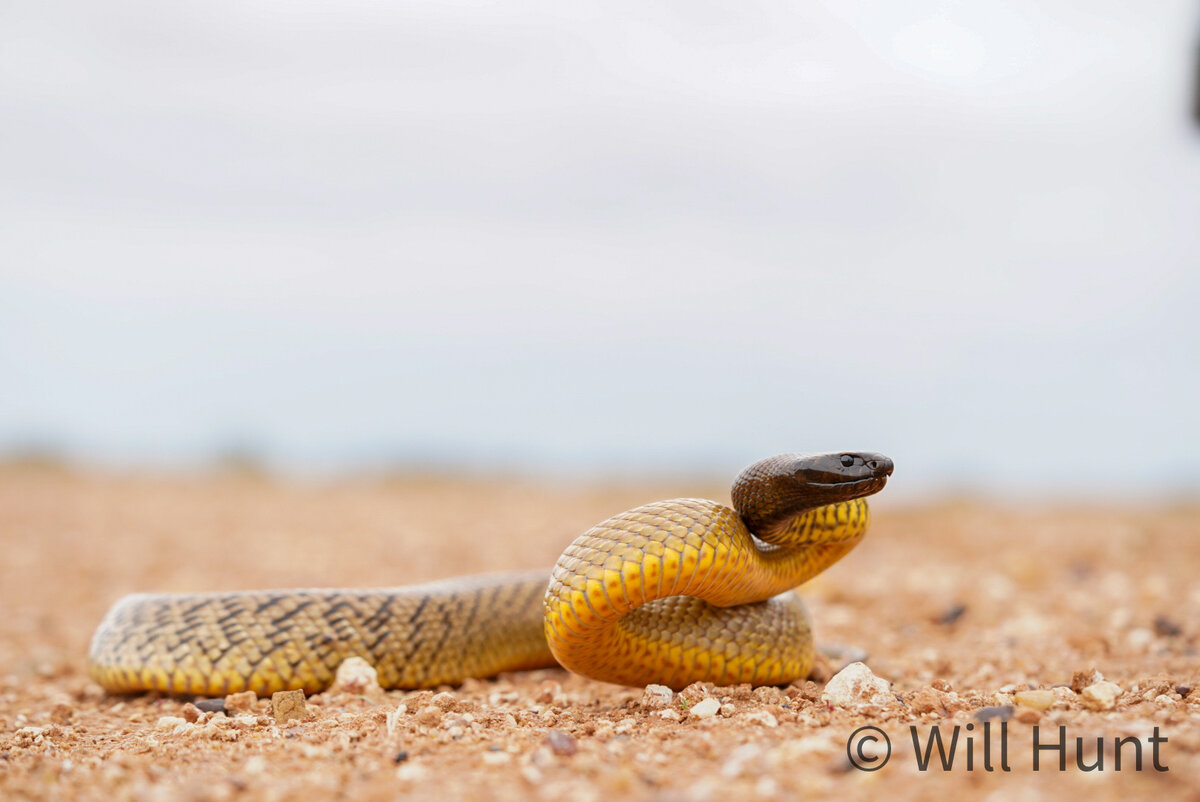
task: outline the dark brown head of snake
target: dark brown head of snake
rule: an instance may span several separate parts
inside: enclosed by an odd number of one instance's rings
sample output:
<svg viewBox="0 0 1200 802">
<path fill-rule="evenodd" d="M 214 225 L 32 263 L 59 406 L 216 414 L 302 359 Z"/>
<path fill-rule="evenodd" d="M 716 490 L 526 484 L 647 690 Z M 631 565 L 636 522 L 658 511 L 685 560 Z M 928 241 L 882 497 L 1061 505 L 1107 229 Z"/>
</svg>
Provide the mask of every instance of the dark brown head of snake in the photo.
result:
<svg viewBox="0 0 1200 802">
<path fill-rule="evenodd" d="M 834 452 L 822 454 L 786 454 L 764 459 L 749 466 L 738 475 L 732 490 L 732 504 L 751 531 L 759 535 L 767 535 L 786 524 L 793 516 L 807 509 L 868 496 L 882 489 L 893 471 L 893 462 L 884 455 L 866 452 Z"/>
</svg>

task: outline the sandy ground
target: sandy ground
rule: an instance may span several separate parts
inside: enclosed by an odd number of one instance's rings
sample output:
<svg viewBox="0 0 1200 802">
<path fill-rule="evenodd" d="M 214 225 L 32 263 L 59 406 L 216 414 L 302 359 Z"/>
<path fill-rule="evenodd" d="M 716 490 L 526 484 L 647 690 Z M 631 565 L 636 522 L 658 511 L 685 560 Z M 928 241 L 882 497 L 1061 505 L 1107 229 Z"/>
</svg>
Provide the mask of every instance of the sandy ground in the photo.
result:
<svg viewBox="0 0 1200 802">
<path fill-rule="evenodd" d="M 200 714 L 180 699 L 107 697 L 85 677 L 85 653 L 92 630 L 112 601 L 129 592 L 404 584 L 467 573 L 548 566 L 575 535 L 608 515 L 656 498 L 697 494 L 727 500 L 726 488 L 691 484 L 589 487 L 496 481 L 402 478 L 319 484 L 288 483 L 245 474 L 164 478 L 105 476 L 28 466 L 0 470 L 0 799 L 208 800 L 353 799 L 790 799 L 809 796 L 926 798 L 933 792 L 1036 799 L 1083 793 L 1093 800 L 1153 796 L 1200 800 L 1200 506 L 1157 509 L 1023 508 L 961 503 L 914 508 L 878 500 L 872 530 L 860 548 L 805 589 L 820 642 L 858 645 L 869 653 L 869 667 L 892 687 L 861 705 L 832 704 L 823 698 L 831 668 L 823 665 L 811 681 L 779 689 L 693 688 L 667 699 L 550 670 L 508 675 L 437 692 L 325 693 L 307 700 L 313 717 L 276 724 L 268 699 L 242 715 Z M 876 772 L 859 771 L 847 758 L 847 739 L 862 726 L 875 726 L 893 742 L 892 758 Z M 960 739 L 953 767 L 919 770 L 911 727 L 923 749 L 934 726 L 948 744 L 957 725 Z M 882 740 L 862 746 L 862 758 L 882 762 Z M 991 773 L 984 768 L 983 721 L 989 723 Z M 1035 732 L 1044 748 L 1037 772 L 1031 769 Z M 1005 772 L 1000 763 L 1001 723 L 1007 746 Z M 1106 759 L 1103 770 L 1081 771 L 1098 757 Z"/>
</svg>

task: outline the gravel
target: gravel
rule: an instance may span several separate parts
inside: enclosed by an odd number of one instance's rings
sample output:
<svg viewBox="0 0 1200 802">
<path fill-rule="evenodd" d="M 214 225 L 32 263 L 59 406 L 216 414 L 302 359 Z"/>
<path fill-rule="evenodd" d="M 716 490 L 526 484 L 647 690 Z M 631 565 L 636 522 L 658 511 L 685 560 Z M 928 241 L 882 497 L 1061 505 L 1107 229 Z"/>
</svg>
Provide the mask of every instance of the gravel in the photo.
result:
<svg viewBox="0 0 1200 802">
<path fill-rule="evenodd" d="M 549 669 L 425 691 L 375 691 L 351 683 L 304 700 L 305 716 L 279 719 L 273 702 L 235 694 L 216 701 L 106 696 L 83 673 L 92 629 L 113 600 L 124 593 L 318 586 L 378 587 L 477 572 L 549 566 L 567 540 L 608 515 L 651 499 L 690 495 L 727 498 L 727 489 L 690 483 L 593 488 L 578 485 L 401 478 L 292 483 L 245 475 L 150 477 L 0 468 L 0 799 L 9 800 L 249 802 L 322 798 L 510 800 L 671 800 L 976 797 L 1006 798 L 1191 799 L 1200 769 L 1200 671 L 1196 657 L 1200 600 L 1194 586 L 1200 559 L 1200 508 L 1182 503 L 1160 509 L 1016 508 L 961 502 L 902 508 L 883 498 L 873 507 L 873 529 L 859 548 L 802 590 L 819 642 L 851 644 L 870 654 L 855 691 L 833 676 L 841 662 L 824 657 L 825 682 L 799 682 L 780 688 L 690 686 L 679 693 L 607 685 Z M 1143 771 L 1084 772 L 1074 768 L 1075 741 L 1068 748 L 1069 771 L 1031 771 L 1028 750 L 1034 726 L 1046 737 L 1138 738 L 1148 762 Z M 975 769 L 917 771 L 909 730 L 974 725 Z M 847 738 L 865 726 L 891 735 L 891 761 L 878 772 L 860 773 L 847 760 Z M 1007 726 L 1011 772 L 983 770 L 980 740 L 984 721 Z M 1169 773 L 1147 767 L 1155 730 L 1169 739 L 1160 749 Z M 886 752 L 874 742 L 862 754 L 878 758 Z M 1042 710 L 1021 704 L 1031 698 L 1050 703 Z"/>
</svg>

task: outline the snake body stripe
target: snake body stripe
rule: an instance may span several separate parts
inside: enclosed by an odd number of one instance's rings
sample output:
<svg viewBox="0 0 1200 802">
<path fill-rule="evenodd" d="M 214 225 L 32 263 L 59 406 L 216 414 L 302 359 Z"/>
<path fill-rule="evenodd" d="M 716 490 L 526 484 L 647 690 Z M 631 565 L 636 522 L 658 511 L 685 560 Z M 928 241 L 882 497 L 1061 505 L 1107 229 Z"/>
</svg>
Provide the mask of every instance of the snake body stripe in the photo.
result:
<svg viewBox="0 0 1200 802">
<path fill-rule="evenodd" d="M 105 690 L 215 696 L 248 689 L 262 696 L 291 688 L 317 693 L 330 685 L 341 662 L 354 655 L 371 662 L 385 688 L 424 688 L 508 671 L 556 665 L 605 681 L 636 685 L 654 682 L 678 689 L 692 682 L 780 684 L 808 675 L 814 648 L 807 614 L 791 590 L 841 558 L 862 539 L 870 519 L 865 497 L 882 489 L 893 469 L 889 459 L 876 454 L 841 453 L 820 455 L 783 455 L 758 462 L 743 471 L 733 486 L 733 508 L 703 499 L 678 499 L 645 505 L 610 518 L 577 538 L 559 559 L 552 573 L 479 576 L 409 587 L 368 590 L 295 590 L 183 595 L 135 595 L 119 600 L 92 638 L 89 673 Z"/>
</svg>

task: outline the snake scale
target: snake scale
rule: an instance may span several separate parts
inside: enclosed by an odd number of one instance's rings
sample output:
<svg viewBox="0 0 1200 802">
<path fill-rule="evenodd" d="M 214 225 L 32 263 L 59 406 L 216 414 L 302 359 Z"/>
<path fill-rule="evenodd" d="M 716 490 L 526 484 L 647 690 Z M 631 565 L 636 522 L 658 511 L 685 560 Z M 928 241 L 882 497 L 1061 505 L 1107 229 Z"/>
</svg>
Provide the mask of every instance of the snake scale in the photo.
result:
<svg viewBox="0 0 1200 802">
<path fill-rule="evenodd" d="M 647 504 L 612 517 L 579 536 L 559 558 L 548 581 L 545 573 L 477 576 L 409 587 L 367 590 L 335 589 L 199 594 L 138 594 L 119 599 L 100 625 L 90 646 L 89 673 L 105 690 L 117 693 L 155 691 L 173 694 L 215 696 L 247 690 L 263 695 L 295 688 L 313 694 L 331 685 L 340 662 L 353 655 L 372 663 L 384 688 L 432 687 L 509 671 L 558 665 L 599 680 L 630 685 L 657 683 L 679 689 L 692 682 L 782 684 L 806 676 L 813 660 L 813 641 L 806 613 L 792 590 L 838 560 L 860 542 L 870 521 L 865 497 L 881 490 L 892 472 L 892 461 L 876 453 L 840 453 L 777 456 L 754 463 L 739 474 L 732 488 L 732 508 L 706 499 L 678 499 Z"/>
</svg>

